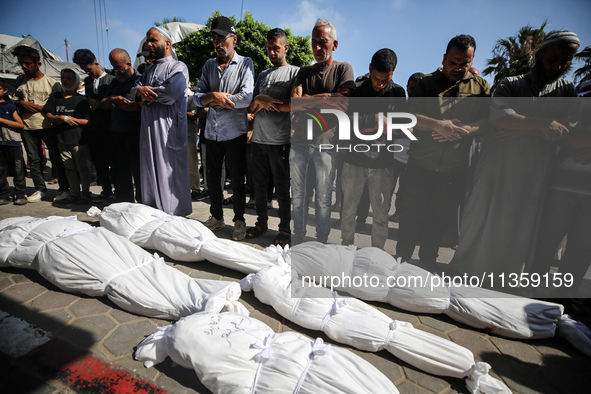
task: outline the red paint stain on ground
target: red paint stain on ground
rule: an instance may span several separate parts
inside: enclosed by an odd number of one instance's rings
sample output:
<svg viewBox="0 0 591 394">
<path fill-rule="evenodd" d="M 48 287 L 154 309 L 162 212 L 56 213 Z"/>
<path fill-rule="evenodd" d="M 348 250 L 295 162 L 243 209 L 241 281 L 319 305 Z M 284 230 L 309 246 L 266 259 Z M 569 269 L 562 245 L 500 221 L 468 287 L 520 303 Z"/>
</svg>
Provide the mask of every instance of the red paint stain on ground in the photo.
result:
<svg viewBox="0 0 591 394">
<path fill-rule="evenodd" d="M 116 393 L 120 394 L 143 393 L 165 393 L 164 391 L 149 383 L 136 379 L 126 372 L 114 369 L 110 367 L 106 364 L 90 356 L 84 356 L 61 368 L 58 374 L 58 378 L 64 383 L 77 391 L 93 391 L 97 390 L 102 393 Z"/>
<path fill-rule="evenodd" d="M 64 349 L 64 345 L 58 345 L 54 340 L 34 350 L 24 357 L 27 361 L 33 363 L 33 367 L 38 370 L 41 374 L 60 381 L 78 392 L 85 393 L 118 394 L 162 394 L 167 393 L 151 383 L 137 379 L 128 372 L 112 368 L 107 364 L 87 354 Z"/>
</svg>

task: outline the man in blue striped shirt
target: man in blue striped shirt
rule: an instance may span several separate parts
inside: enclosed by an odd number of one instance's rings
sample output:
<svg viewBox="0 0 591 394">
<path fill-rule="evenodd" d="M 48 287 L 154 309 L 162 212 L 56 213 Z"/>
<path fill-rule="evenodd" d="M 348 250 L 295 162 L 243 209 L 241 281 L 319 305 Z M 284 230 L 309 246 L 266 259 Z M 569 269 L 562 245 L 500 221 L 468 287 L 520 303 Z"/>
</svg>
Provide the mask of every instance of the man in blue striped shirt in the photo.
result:
<svg viewBox="0 0 591 394">
<path fill-rule="evenodd" d="M 206 160 L 207 181 L 211 204 L 210 209 L 211 217 L 204 223 L 210 230 L 218 230 L 225 226 L 222 207 L 223 195 L 221 176 L 225 158 L 228 165 L 233 193 L 234 227 L 231 239 L 240 240 L 245 239 L 246 231 L 244 215 L 246 202 L 245 196 L 246 146 L 248 124 L 247 109 L 253 98 L 254 78 L 254 70 L 252 60 L 236 53 L 234 49 L 237 39 L 234 23 L 224 16 L 212 20 L 211 40 L 216 50 L 217 57 L 208 60 L 204 66 L 194 99 L 198 107 L 208 107 L 208 112 L 204 136 L 207 151 Z"/>
</svg>

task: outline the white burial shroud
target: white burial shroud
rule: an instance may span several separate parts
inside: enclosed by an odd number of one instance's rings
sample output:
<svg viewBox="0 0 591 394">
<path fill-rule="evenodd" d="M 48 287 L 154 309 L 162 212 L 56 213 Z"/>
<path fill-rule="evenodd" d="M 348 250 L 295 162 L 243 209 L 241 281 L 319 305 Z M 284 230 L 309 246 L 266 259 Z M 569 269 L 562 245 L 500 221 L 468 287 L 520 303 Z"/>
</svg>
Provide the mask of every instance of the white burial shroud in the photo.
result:
<svg viewBox="0 0 591 394">
<path fill-rule="evenodd" d="M 393 383 L 371 364 L 348 350 L 324 344 L 320 338 L 315 341 L 295 332 L 276 333 L 264 323 L 245 315 L 234 313 L 199 313 L 182 319 L 172 326 L 162 327 L 138 345 L 135 356 L 148 367 L 161 362 L 168 356 L 178 365 L 194 369 L 201 382 L 212 392 L 222 394 L 279 393 L 399 393 Z"/>
<path fill-rule="evenodd" d="M 446 339 L 414 328 L 411 323 L 393 320 L 375 308 L 358 299 L 342 297 L 326 288 L 303 286 L 300 278 L 296 275 L 292 276 L 291 267 L 286 264 L 281 266 L 269 267 L 249 275 L 241 281 L 243 291 L 254 290 L 256 297 L 262 302 L 272 306 L 281 316 L 306 328 L 325 332 L 331 339 L 365 351 L 375 352 L 385 349 L 400 359 L 430 374 L 460 378 L 466 377 L 467 388 L 473 393 L 510 393 L 509 389 L 501 382 L 488 374 L 491 365 L 483 362 L 476 363 L 471 351 Z"/>
<path fill-rule="evenodd" d="M 335 290 L 341 290 L 363 300 L 386 302 L 401 309 L 418 313 L 444 313 L 455 320 L 496 335 L 518 339 L 545 338 L 555 336 L 557 324 L 560 328 L 556 334 L 564 337 L 585 354 L 591 357 L 591 331 L 584 325 L 563 314 L 563 305 L 520 297 L 511 296 L 481 288 L 460 288 L 450 289 L 441 283 L 437 286 L 412 286 L 412 280 L 423 280 L 427 283 L 432 274 L 422 268 L 406 263 L 401 263 L 385 252 L 376 248 L 365 248 L 358 250 L 354 247 L 306 242 L 287 250 L 282 259 L 277 254 L 277 248 L 270 247 L 263 251 L 238 243 L 217 238 L 205 226 L 194 220 L 168 215 L 156 209 L 139 204 L 122 203 L 113 204 L 102 211 L 95 207 L 89 210 L 88 215 L 100 217 L 101 225 L 127 238 L 141 246 L 158 250 L 170 257 L 186 261 L 196 261 L 204 258 L 213 263 L 245 273 L 253 273 L 265 267 L 278 265 L 282 260 L 291 259 L 299 276 L 341 278 L 345 276 L 351 277 L 376 276 L 379 282 L 377 286 L 334 286 Z M 388 282 L 391 277 L 402 278 L 406 282 L 406 286 L 391 286 Z M 173 230 L 178 225 L 181 231 Z"/>
<path fill-rule="evenodd" d="M 144 248 L 157 250 L 178 261 L 194 262 L 207 260 L 215 264 L 245 273 L 253 273 L 264 267 L 276 265 L 282 255 L 276 253 L 258 250 L 247 245 L 224 239 L 220 239 L 201 223 L 196 220 L 167 214 L 157 209 L 140 204 L 130 203 L 117 203 L 104 208 L 102 211 L 95 207 L 89 208 L 88 215 L 94 217 L 99 217 L 101 226 L 128 239 L 135 244 Z"/>
<path fill-rule="evenodd" d="M 584 325 L 563 314 L 563 305 L 521 297 L 513 296 L 490 290 L 476 287 L 455 287 L 449 288 L 439 281 L 439 286 L 431 287 L 429 277 L 434 275 L 423 269 L 406 263 L 401 263 L 385 252 L 377 248 L 365 248 L 357 250 L 354 246 L 326 245 L 316 242 L 306 242 L 290 249 L 284 253 L 285 259 L 301 277 L 307 276 L 311 279 L 333 278 L 334 290 L 346 292 L 360 299 L 385 302 L 405 310 L 421 313 L 443 313 L 455 320 L 476 328 L 504 337 L 519 339 L 548 338 L 556 334 L 565 338 L 581 351 L 591 357 L 591 331 Z M 351 281 L 341 280 L 338 284 L 336 278 L 361 278 L 365 276 L 377 278 L 372 285 L 350 286 Z M 423 279 L 426 286 L 416 285 Z M 396 278 L 397 286 L 393 286 L 393 278 Z"/>
<path fill-rule="evenodd" d="M 245 310 L 244 306 L 237 302 L 241 292 L 239 284 L 231 282 L 195 279 L 168 265 L 157 255 L 152 255 L 129 241 L 103 228 L 94 228 L 73 218 L 50 217 L 43 219 L 28 217 L 0 220 L 0 266 L 13 266 L 37 270 L 42 276 L 63 290 L 93 296 L 106 296 L 123 309 L 136 314 L 172 320 L 202 311 Z"/>
</svg>

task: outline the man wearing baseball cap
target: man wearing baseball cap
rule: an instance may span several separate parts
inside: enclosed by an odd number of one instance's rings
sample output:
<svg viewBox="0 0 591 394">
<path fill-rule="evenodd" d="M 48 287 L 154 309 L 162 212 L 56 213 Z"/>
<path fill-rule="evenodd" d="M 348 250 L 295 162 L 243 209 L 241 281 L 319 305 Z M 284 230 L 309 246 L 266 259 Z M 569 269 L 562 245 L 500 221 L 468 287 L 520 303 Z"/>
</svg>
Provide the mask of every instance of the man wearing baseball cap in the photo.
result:
<svg viewBox="0 0 591 394">
<path fill-rule="evenodd" d="M 244 215 L 246 202 L 245 195 L 246 146 L 248 122 L 247 117 L 247 108 L 253 99 L 254 71 L 252 60 L 235 52 L 234 47 L 237 41 L 235 25 L 229 18 L 222 16 L 212 20 L 211 39 L 218 57 L 207 60 L 204 66 L 194 99 L 197 106 L 208 108 L 204 137 L 207 151 L 206 160 L 207 181 L 211 204 L 210 209 L 211 217 L 204 223 L 210 230 L 219 230 L 225 226 L 222 207 L 223 195 L 221 176 L 225 158 L 228 165 L 233 193 L 234 227 L 231 239 L 240 240 L 245 239 L 246 229 Z"/>
</svg>

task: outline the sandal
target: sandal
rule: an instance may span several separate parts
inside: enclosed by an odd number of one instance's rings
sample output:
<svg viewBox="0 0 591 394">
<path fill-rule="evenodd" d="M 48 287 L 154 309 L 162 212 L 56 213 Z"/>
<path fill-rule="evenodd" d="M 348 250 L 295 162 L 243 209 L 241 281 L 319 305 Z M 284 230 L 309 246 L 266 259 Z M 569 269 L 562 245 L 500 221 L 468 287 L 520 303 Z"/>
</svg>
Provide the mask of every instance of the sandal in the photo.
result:
<svg viewBox="0 0 591 394">
<path fill-rule="evenodd" d="M 291 244 L 291 233 L 285 232 L 287 231 L 282 231 L 280 230 L 274 241 L 274 245 L 278 245 L 282 247 L 282 248 L 286 246 L 286 245 L 290 246 Z"/>
<path fill-rule="evenodd" d="M 246 238 L 255 238 L 267 232 L 268 228 L 269 227 L 263 227 L 257 224 L 255 226 L 248 229 L 246 233 Z"/>
<path fill-rule="evenodd" d="M 233 203 L 233 198 L 232 196 L 224 199 L 223 198 L 222 204 L 225 205 L 232 205 Z"/>
<path fill-rule="evenodd" d="M 58 184 L 58 179 L 51 179 L 53 180 L 49 180 L 47 183 L 47 184 L 52 185 Z"/>
<path fill-rule="evenodd" d="M 256 204 L 255 200 L 252 200 L 252 199 L 246 204 L 246 208 L 250 209 L 254 209 L 256 208 Z"/>
</svg>

